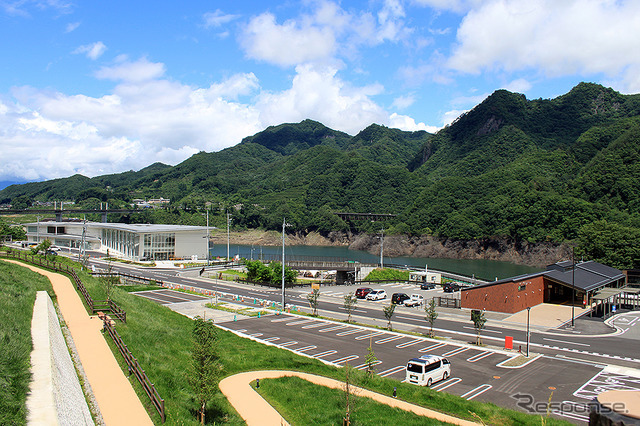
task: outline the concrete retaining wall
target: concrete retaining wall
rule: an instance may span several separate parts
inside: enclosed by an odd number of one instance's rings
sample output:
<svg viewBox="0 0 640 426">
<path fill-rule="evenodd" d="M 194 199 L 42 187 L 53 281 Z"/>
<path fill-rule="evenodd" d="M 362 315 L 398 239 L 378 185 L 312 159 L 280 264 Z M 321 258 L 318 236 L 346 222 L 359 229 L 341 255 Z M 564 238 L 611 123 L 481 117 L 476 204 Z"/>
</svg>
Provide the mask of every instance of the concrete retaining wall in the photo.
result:
<svg viewBox="0 0 640 426">
<path fill-rule="evenodd" d="M 27 398 L 28 424 L 49 425 L 59 424 L 64 425 L 90 425 L 94 424 L 65 341 L 60 326 L 57 315 L 49 295 L 44 291 L 39 291 L 36 297 L 31 329 L 33 344 L 31 359 L 32 380 L 30 384 L 30 392 Z"/>
</svg>

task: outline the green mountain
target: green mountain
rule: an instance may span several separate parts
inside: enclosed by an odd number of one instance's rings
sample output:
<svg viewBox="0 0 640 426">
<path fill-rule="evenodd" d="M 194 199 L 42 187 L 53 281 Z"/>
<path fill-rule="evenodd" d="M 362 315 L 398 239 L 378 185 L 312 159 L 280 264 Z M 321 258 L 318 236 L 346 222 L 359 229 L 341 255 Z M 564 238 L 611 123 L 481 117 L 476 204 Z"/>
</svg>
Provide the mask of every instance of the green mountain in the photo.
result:
<svg viewBox="0 0 640 426">
<path fill-rule="evenodd" d="M 225 226 L 224 210 L 232 210 L 234 227 L 278 229 L 284 216 L 294 232 L 373 231 L 381 226 L 371 222 L 345 223 L 332 213 L 339 211 L 395 213 L 398 218 L 385 226 L 391 232 L 466 240 L 493 238 L 528 243 L 577 241 L 586 253 L 622 253 L 616 266 L 640 266 L 640 95 L 624 95 L 596 84 L 581 83 L 568 93 L 554 99 L 527 100 L 524 95 L 499 90 L 435 135 L 424 132 L 406 132 L 373 124 L 353 137 L 310 120 L 270 127 L 234 146 L 215 153 L 201 152 L 173 167 L 156 163 L 140 171 L 90 178 L 79 176 L 45 182 L 10 186 L 0 192 L 0 202 L 27 203 L 34 200 L 73 199 L 81 205 L 94 205 L 104 200 L 117 207 L 139 197 L 170 197 L 170 209 L 122 218 L 129 221 L 170 221 L 180 223 L 202 223 L 204 207 L 213 205 L 212 220 L 215 226 Z M 590 247 L 595 237 L 600 246 Z"/>
</svg>

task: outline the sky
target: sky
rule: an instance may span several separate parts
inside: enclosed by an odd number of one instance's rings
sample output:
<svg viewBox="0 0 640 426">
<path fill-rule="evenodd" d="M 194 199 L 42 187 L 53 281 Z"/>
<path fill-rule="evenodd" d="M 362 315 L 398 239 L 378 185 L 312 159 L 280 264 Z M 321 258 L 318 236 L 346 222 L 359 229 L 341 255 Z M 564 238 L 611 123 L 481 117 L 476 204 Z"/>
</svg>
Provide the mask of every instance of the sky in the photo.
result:
<svg viewBox="0 0 640 426">
<path fill-rule="evenodd" d="M 0 0 L 0 188 L 12 182 L 39 181 L 81 174 L 89 177 L 143 168 L 155 162 L 176 165 L 199 151 L 213 152 L 229 147 L 269 126 L 311 119 L 353 135 L 374 123 L 408 131 L 421 130 L 436 132 L 495 91 L 502 88 L 527 95 L 527 99 L 552 98 L 564 94 L 581 81 L 600 83 L 625 94 L 640 93 L 640 1 L 606 0 L 329 0 L 140 1 Z"/>
</svg>

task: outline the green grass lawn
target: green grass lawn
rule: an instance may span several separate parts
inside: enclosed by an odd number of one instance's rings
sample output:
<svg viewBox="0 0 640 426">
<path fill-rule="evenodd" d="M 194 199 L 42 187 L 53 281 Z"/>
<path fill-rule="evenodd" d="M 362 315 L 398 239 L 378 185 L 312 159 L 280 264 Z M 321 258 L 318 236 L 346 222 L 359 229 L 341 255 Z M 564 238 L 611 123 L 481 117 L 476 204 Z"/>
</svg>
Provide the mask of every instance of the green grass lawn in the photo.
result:
<svg viewBox="0 0 640 426">
<path fill-rule="evenodd" d="M 198 405 L 187 379 L 190 364 L 192 320 L 148 300 L 130 293 L 124 288 L 115 288 L 113 298 L 127 313 L 127 324 L 118 322 L 116 328 L 132 352 L 136 356 L 165 402 L 167 414 L 167 424 L 197 425 L 196 412 Z M 369 377 L 362 371 L 353 371 L 351 380 L 353 384 L 391 396 L 394 386 L 398 391 L 398 397 L 403 400 L 474 421 L 473 412 L 487 424 L 515 425 L 540 424 L 540 418 L 489 404 L 466 400 L 459 397 L 377 376 Z M 218 335 L 218 349 L 224 376 L 246 371 L 269 369 L 286 369 L 318 374 L 342 380 L 343 370 L 326 365 L 318 360 L 296 355 L 286 350 L 245 339 L 220 329 Z M 207 406 L 206 423 L 245 424 L 219 390 Z M 78 274 L 94 299 L 104 299 L 104 291 L 99 279 L 91 276 L 85 271 Z M 156 424 L 160 424 L 160 418 L 135 378 L 131 375 L 130 380 Z M 548 424 L 569 424 L 555 419 L 549 419 Z M 395 424 L 404 424 L 402 420 L 389 417 L 389 421 Z M 126 374 L 126 366 L 118 353 L 117 357 Z M 290 389 L 290 393 L 297 393 L 298 387 Z M 301 424 L 312 424 L 303 420 Z"/>
<path fill-rule="evenodd" d="M 284 377 L 275 379 L 264 379 L 260 381 L 259 393 L 292 425 L 340 425 L 345 417 L 346 409 L 346 393 L 342 390 L 317 385 L 297 377 Z M 361 425 L 425 425 L 435 425 L 448 424 L 383 404 L 366 397 L 360 397 L 353 393 L 349 398 L 350 404 L 350 418 L 352 426 Z"/>
<path fill-rule="evenodd" d="M 31 377 L 30 370 L 30 354 L 32 349 L 31 332 L 31 323 L 36 292 L 42 290 L 46 291 L 55 299 L 50 282 L 43 276 L 25 268 L 16 266 L 0 260 L 0 414 L 0 425 L 26 424 L 26 398 Z"/>
</svg>

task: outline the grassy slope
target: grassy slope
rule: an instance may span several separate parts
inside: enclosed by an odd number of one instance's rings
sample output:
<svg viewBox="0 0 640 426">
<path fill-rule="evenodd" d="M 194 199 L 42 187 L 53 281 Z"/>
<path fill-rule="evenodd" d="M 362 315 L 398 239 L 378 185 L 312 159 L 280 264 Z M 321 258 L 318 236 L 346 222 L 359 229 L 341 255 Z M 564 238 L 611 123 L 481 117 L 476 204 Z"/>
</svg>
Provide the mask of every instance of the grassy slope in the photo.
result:
<svg viewBox="0 0 640 426">
<path fill-rule="evenodd" d="M 0 261 L 0 414 L 0 425 L 26 424 L 26 397 L 31 377 L 29 370 L 30 366 L 30 354 L 32 349 L 31 332 L 31 322 L 36 291 L 44 290 L 54 297 L 50 282 L 44 277 L 25 268 L 19 267 Z"/>
</svg>

